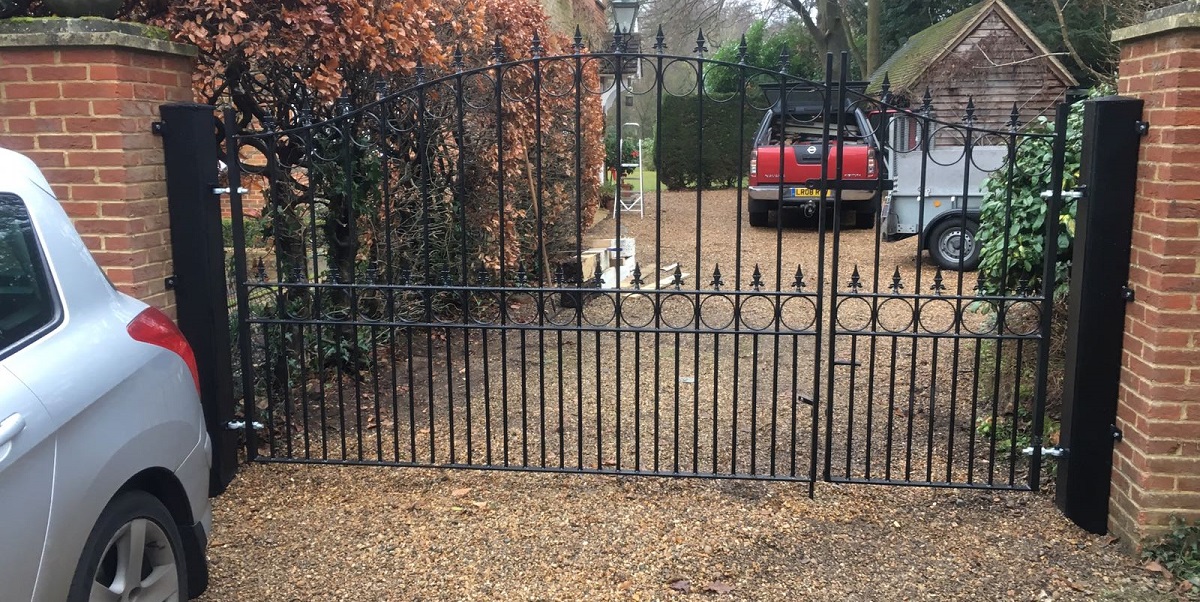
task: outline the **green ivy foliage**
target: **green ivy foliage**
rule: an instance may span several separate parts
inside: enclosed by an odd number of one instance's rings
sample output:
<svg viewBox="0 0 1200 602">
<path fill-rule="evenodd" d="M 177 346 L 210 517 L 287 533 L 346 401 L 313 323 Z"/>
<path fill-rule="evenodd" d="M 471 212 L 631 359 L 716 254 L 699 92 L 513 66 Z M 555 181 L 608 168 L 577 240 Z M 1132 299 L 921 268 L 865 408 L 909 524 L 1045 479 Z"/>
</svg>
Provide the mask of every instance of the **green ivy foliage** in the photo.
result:
<svg viewBox="0 0 1200 602">
<path fill-rule="evenodd" d="M 1157 561 L 1176 578 L 1189 582 L 1192 587 L 1200 587 L 1200 520 L 1191 523 L 1177 516 L 1172 516 L 1171 529 L 1159 539 L 1146 546 L 1143 555 L 1143 559 Z"/>
<path fill-rule="evenodd" d="M 654 150 L 659 180 L 671 190 L 677 190 L 692 186 L 706 188 L 735 186 L 739 176 L 746 176 L 754 137 L 763 113 L 750 107 L 750 103 L 743 109 L 739 95 L 715 94 L 704 96 L 702 102 L 698 96 L 665 96 L 659 124 L 661 137 L 659 147 Z M 739 134 L 739 113 L 743 110 L 742 131 Z M 701 101 L 703 105 L 703 124 L 700 118 Z M 702 148 L 698 134 L 703 133 Z"/>
<path fill-rule="evenodd" d="M 1053 134 L 1054 125 L 1042 115 L 1017 138 L 1014 165 L 996 171 L 985 181 L 978 237 L 981 245 L 980 284 L 987 295 L 1004 295 L 1025 287 L 1042 291 L 1043 265 L 1048 204 L 1040 194 L 1050 189 L 1053 152 L 1053 138 L 1031 138 L 1023 134 Z M 1056 263 L 1056 282 L 1052 284 L 1056 298 L 1065 298 L 1068 290 L 1072 248 L 1075 231 L 1076 201 L 1064 198 L 1061 206 Z M 1070 190 L 1078 186 L 1082 143 L 1083 103 L 1076 103 L 1071 109 L 1068 120 L 1063 183 L 1063 190 Z"/>
</svg>

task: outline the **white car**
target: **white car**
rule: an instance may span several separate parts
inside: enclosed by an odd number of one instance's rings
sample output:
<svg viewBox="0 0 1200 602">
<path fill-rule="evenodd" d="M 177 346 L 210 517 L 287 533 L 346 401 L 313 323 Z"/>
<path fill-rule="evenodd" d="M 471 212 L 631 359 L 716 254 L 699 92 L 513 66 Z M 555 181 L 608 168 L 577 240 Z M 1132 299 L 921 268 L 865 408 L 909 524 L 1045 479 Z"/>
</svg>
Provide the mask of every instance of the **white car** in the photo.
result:
<svg viewBox="0 0 1200 602">
<path fill-rule="evenodd" d="M 0 599 L 7 601 L 174 601 L 197 596 L 207 585 L 206 547 L 212 521 L 209 488 L 211 446 L 202 415 L 195 359 L 186 340 L 166 314 L 117 291 L 101 272 L 34 163 L 19 154 L 0 148 Z"/>
</svg>

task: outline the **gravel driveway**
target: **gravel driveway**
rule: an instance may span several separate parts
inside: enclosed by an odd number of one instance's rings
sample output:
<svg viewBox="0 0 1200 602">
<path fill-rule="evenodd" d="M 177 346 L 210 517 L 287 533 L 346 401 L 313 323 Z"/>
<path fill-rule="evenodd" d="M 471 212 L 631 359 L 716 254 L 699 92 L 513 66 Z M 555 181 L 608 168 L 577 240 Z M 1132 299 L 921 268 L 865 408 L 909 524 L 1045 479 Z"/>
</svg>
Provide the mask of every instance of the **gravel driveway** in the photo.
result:
<svg viewBox="0 0 1200 602">
<path fill-rule="evenodd" d="M 263 465 L 246 466 L 227 493 L 216 500 L 216 528 L 210 551 L 212 582 L 206 601 L 413 600 L 680 600 L 710 598 L 748 600 L 1173 600 L 1165 588 L 1104 537 L 1088 536 L 1063 519 L 1046 494 L 1002 494 L 909 488 L 818 485 L 815 501 L 797 484 L 354 467 Z M 732 587 L 728 594 L 702 593 L 704 587 L 723 590 Z"/>
<path fill-rule="evenodd" d="M 812 500 L 805 484 L 440 470 L 255 464 L 247 468 L 219 499 L 211 551 L 212 587 L 203 600 L 661 600 L 708 596 L 748 600 L 885 600 L 918 599 L 1016 600 L 1170 600 L 1158 583 L 1107 539 L 1083 534 L 1061 516 L 1047 494 L 819 484 Z M 721 335 L 665 335 L 656 352 L 652 336 L 608 333 L 577 341 L 513 333 L 503 340 L 509 356 L 499 356 L 500 334 L 489 336 L 491 377 L 478 377 L 484 361 L 454 340 L 418 340 L 413 358 L 401 358 L 396 374 L 416 373 L 416 387 L 374 374 L 364 388 L 341 382 L 338 404 L 310 383 L 304 389 L 308 430 L 297 415 L 277 416 L 274 455 L 347 457 L 364 461 L 463 461 L 465 425 L 473 425 L 475 454 L 496 452 L 495 462 L 573 466 L 574 452 L 586 449 L 577 465 L 596 470 L 648 466 L 650 450 L 688 471 L 768 475 L 795 470 L 802 475 L 808 468 L 809 409 L 789 403 L 810 391 L 815 335 L 786 341 L 778 362 L 765 360 L 773 338 Z M 842 367 L 835 396 L 835 476 L 846 457 L 844 475 L 862 477 L 864 461 L 901 470 L 901 452 L 916 449 L 915 481 L 936 470 L 961 481 L 968 461 L 977 483 L 987 466 L 983 448 L 960 449 L 979 417 L 945 402 L 963 376 L 979 370 L 972 341 L 953 345 L 966 362 L 947 364 L 951 346 L 933 347 L 883 338 L 857 349 L 862 364 L 857 381 Z M 728 288 L 734 288 L 739 269 L 743 291 L 757 262 L 768 291 L 781 279 L 786 288 L 801 264 L 813 289 L 819 249 L 811 226 L 788 224 L 781 230 L 744 228 L 739 253 L 734 194 L 719 190 L 704 194 L 698 271 L 695 193 L 665 193 L 661 240 L 650 202 L 646 220 L 624 215 L 625 234 L 635 236 L 642 265 L 654 263 L 656 240 L 661 241 L 661 266 L 676 262 L 706 286 L 719 262 Z M 916 289 L 916 246 L 912 243 L 876 246 L 873 231 L 846 231 L 841 250 L 842 266 L 824 282 L 845 287 L 855 268 L 870 292 L 877 274 L 883 290 L 897 272 L 910 292 Z M 874 429 L 908 430 L 911 446 L 862 448 L 848 431 L 874 421 Z M 598 380 L 593 365 L 614 366 L 613 336 L 662 366 L 661 377 L 627 361 Z M 511 407 L 485 417 L 479 398 L 504 390 L 495 375 L 505 369 Z M 661 433 L 648 404 L 655 391 L 678 405 L 681 390 L 684 411 L 667 408 Z M 587 407 L 556 406 L 563 391 L 595 392 Z M 470 395 L 459 365 L 444 359 L 475 357 Z M 1008 411 L 1001 399 L 984 394 L 975 410 Z M 916 405 L 869 405 L 865 400 L 921 397 Z M 738 396 L 761 398 L 754 408 L 729 409 Z M 337 427 L 316 421 L 320 409 L 347 422 Z M 600 237 L 616 232 L 611 218 L 592 229 Z M 772 375 L 796 362 L 792 378 L 773 383 Z M 997 479 L 1011 479 L 1018 460 L 1010 458 Z M 449 412 L 439 392 L 452 391 L 458 401 Z M 927 264 L 921 271 L 923 293 L 935 275 Z M 612 442 L 613 422 L 624 428 L 624 442 Z M 545 378 L 547 405 L 540 405 L 538 379 Z M 952 294 L 961 283 L 949 273 L 944 283 Z M 728 367 L 740 360 L 744 372 L 735 380 Z M 445 422 L 455 420 L 459 430 L 451 438 Z M 968 274 L 960 285 L 968 292 L 975 282 Z M 903 370 L 888 372 L 899 356 Z M 460 457 L 445 456 L 455 443 Z M 855 319 L 852 308 L 838 318 Z"/>
</svg>

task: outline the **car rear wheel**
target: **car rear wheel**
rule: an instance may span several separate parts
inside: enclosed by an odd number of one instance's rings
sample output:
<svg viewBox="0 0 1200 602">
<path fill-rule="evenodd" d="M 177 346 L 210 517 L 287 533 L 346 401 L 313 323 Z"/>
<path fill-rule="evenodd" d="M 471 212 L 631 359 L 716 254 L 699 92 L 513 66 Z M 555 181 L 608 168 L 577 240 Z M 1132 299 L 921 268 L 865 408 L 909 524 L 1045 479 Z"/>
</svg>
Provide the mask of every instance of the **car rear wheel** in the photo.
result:
<svg viewBox="0 0 1200 602">
<path fill-rule="evenodd" d="M 979 262 L 979 245 L 976 237 L 977 225 L 969 220 L 965 222 L 960 219 L 952 219 L 938 225 L 933 231 L 929 240 L 929 249 L 931 257 L 935 263 L 944 269 L 957 270 L 961 267 L 965 271 L 971 271 L 977 269 Z"/>
<path fill-rule="evenodd" d="M 169 512 L 157 498 L 145 492 L 134 491 L 119 495 L 105 508 L 89 536 L 73 578 L 68 601 L 73 602 L 173 602 L 187 599 L 187 572 L 180 534 Z"/>
</svg>

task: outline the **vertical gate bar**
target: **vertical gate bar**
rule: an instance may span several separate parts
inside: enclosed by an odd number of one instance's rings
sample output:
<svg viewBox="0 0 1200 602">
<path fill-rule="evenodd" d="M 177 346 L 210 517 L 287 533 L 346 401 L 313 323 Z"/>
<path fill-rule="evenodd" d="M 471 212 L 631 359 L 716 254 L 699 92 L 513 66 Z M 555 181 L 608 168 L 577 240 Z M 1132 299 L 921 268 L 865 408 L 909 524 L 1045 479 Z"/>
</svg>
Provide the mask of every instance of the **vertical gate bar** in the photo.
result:
<svg viewBox="0 0 1200 602">
<path fill-rule="evenodd" d="M 308 385 L 309 379 L 309 361 L 307 344 L 302 344 L 300 348 L 299 366 L 301 387 L 298 396 L 301 402 L 303 424 L 304 454 L 305 459 L 311 459 L 311 445 L 309 399 Z M 311 302 L 309 270 L 307 248 L 307 241 L 301 241 L 302 266 L 294 279 L 298 285 L 305 284 L 301 296 Z M 303 164 L 310 174 L 312 172 L 312 152 L 310 131 L 302 121 L 301 138 L 305 140 Z M 311 208 L 314 197 L 311 182 L 303 194 L 305 204 Z M 299 324 L 301 341 L 308 341 L 307 330 L 309 325 Z M 320 364 L 315 364 L 312 370 L 320 380 Z M 313 230 L 309 229 L 309 236 L 313 236 Z M 313 272 L 317 269 L 314 261 Z M 298 221 L 298 226 L 302 226 L 302 222 Z"/>
<path fill-rule="evenodd" d="M 293 456 L 291 408 L 290 390 L 291 368 L 288 358 L 291 350 L 286 341 L 285 331 L 291 326 L 285 322 L 288 289 L 283 284 L 287 276 L 282 261 L 281 254 L 275 253 L 275 274 L 271 282 L 276 298 L 276 312 L 279 322 L 270 326 L 263 324 L 264 342 L 268 356 L 277 362 L 271 374 L 282 379 L 278 393 L 268 387 L 268 424 L 270 429 L 269 438 L 274 443 L 275 401 L 281 402 L 284 416 L 283 434 L 282 435 L 284 452 L 289 459 Z M 265 135 L 266 153 L 265 151 L 268 202 L 277 209 L 277 181 L 279 166 L 276 146 L 275 121 L 271 116 L 262 118 L 262 125 Z M 267 343 L 270 339 L 267 330 L 278 333 L 278 345 L 274 350 Z"/>
<path fill-rule="evenodd" d="M 734 279 L 731 301 L 733 312 L 733 332 L 732 336 L 733 358 L 733 370 L 731 378 L 731 423 L 729 431 L 731 443 L 730 450 L 730 474 L 736 474 L 736 465 L 739 397 L 741 386 L 740 374 L 741 326 L 741 296 L 737 294 L 742 290 L 742 265 L 744 191 L 742 183 L 743 174 L 742 167 L 745 163 L 744 148 L 744 140 L 740 139 L 736 213 L 735 224 Z M 740 136 L 744 136 L 744 115 L 746 108 L 746 44 L 744 34 L 739 48 L 738 65 L 739 116 L 738 124 Z M 717 465 L 714 461 L 714 474 Z"/>
<path fill-rule="evenodd" d="M 1067 126 L 1071 108 L 1070 104 L 1064 103 L 1058 106 L 1055 127 L 1051 176 L 1051 194 L 1047 211 L 1042 288 L 1042 307 L 1040 327 L 1040 344 L 1037 368 L 1034 375 L 1037 381 L 1033 412 L 1033 432 L 1031 438 L 1032 454 L 1030 462 L 1029 487 L 1035 491 L 1040 489 L 1041 452 L 1044 423 L 1045 400 L 1047 392 L 1047 375 L 1050 358 L 1051 331 L 1053 322 L 1053 305 L 1056 283 L 1059 228 L 1059 217 L 1061 213 L 1066 146 Z"/>
<path fill-rule="evenodd" d="M 583 390 L 583 340 L 582 317 L 585 298 L 582 250 L 582 131 L 581 121 L 583 84 L 582 36 L 577 25 L 575 34 L 574 53 L 574 115 L 575 147 L 574 152 L 576 241 L 575 267 L 573 271 L 576 290 L 574 301 L 576 317 L 576 391 L 577 469 L 582 470 L 584 465 Z"/>
<path fill-rule="evenodd" d="M 231 227 L 234 244 L 235 293 L 237 305 L 239 358 L 242 380 L 241 384 L 246 438 L 245 442 L 247 460 L 255 460 L 258 456 L 258 438 L 254 424 L 255 418 L 254 373 L 253 369 L 248 288 L 247 259 L 245 244 L 244 212 L 241 193 L 241 171 L 237 127 L 237 113 L 231 106 L 223 110 L 224 139 L 226 147 L 226 160 L 231 209 Z"/>
<path fill-rule="evenodd" d="M 854 427 L 856 421 L 854 413 L 855 403 L 856 372 L 854 364 L 856 360 L 859 340 L 859 334 L 850 334 L 850 357 L 848 390 L 846 434 L 845 478 L 852 478 L 853 472 L 852 468 L 853 458 Z"/>
<path fill-rule="evenodd" d="M 342 199 L 351 199 L 352 190 L 348 187 L 352 184 L 348 162 L 350 157 L 349 148 L 351 134 L 347 125 L 350 119 L 343 117 L 348 111 L 347 100 L 342 96 L 336 106 L 337 116 L 334 121 L 342 121 L 342 144 L 339 155 L 341 162 L 340 168 L 344 176 L 343 182 Z M 344 461 L 349 459 L 347 455 L 347 439 L 345 397 L 343 372 L 344 366 L 342 362 L 335 359 L 336 388 L 338 395 L 338 410 L 340 437 L 340 459 Z M 332 265 L 330 271 L 330 288 L 335 300 L 334 305 L 344 304 L 344 293 L 341 276 L 338 272 L 338 265 Z M 336 341 L 345 335 L 342 326 L 331 326 Z M 330 214 L 327 218 L 335 220 L 345 217 Z M 326 245 L 331 248 L 334 243 L 327 235 Z"/>
<path fill-rule="evenodd" d="M 704 164 L 703 160 L 704 140 L 702 123 L 704 123 L 704 64 L 703 53 L 705 49 L 702 30 L 696 50 L 697 96 L 698 109 L 697 130 L 697 154 L 696 219 L 696 239 L 694 281 L 696 293 L 694 297 L 694 324 L 697 332 L 693 344 L 693 375 L 692 466 L 693 473 L 698 472 L 699 442 L 699 411 L 701 378 L 699 372 L 699 367 L 701 316 L 701 280 L 703 272 L 701 264 L 702 258 L 701 250 L 702 240 L 702 212 L 704 181 Z"/>
<path fill-rule="evenodd" d="M 991 419 L 992 431 L 989 437 L 988 470 L 988 485 L 994 485 L 998 431 L 1002 359 L 1004 352 L 1004 336 L 1008 307 L 1010 300 L 1010 289 L 1008 279 L 1008 262 L 1002 262 L 999 290 L 993 292 L 999 296 L 997 303 L 996 350 L 993 368 L 994 375 L 991 397 Z M 1015 104 L 1013 110 L 1013 119 L 1010 123 L 1008 143 L 1008 164 L 1007 181 L 1012 182 L 1015 176 L 1015 166 L 1018 149 L 1017 116 Z M 1005 222 L 1002 249 L 1005 254 L 1009 253 L 1010 233 L 1012 222 L 1013 196 L 1012 185 L 1008 185 L 1005 191 Z M 1034 145 L 1042 141 L 1039 139 L 1033 139 Z"/>
<path fill-rule="evenodd" d="M 520 388 L 521 410 L 521 427 L 522 467 L 529 467 L 529 455 L 528 434 L 529 429 L 528 420 L 528 385 L 527 378 L 528 374 L 527 357 L 527 330 L 522 327 L 519 331 L 520 357 Z"/>
<path fill-rule="evenodd" d="M 914 317 L 912 326 L 910 374 L 909 375 L 905 441 L 904 481 L 910 480 L 914 429 L 917 369 L 920 346 L 919 332 L 922 303 L 920 297 L 923 293 L 922 286 L 922 274 L 924 251 L 922 242 L 925 236 L 925 198 L 918 204 L 918 243 L 916 251 L 916 265 L 913 294 Z M 921 127 L 921 151 L 920 182 L 918 190 L 924 191 L 927 187 L 927 173 L 932 147 L 931 135 L 932 109 L 932 96 L 927 88 L 918 119 Z M 890 462 L 887 471 L 889 481 L 892 477 Z"/>
<path fill-rule="evenodd" d="M 385 151 L 381 153 L 384 220 L 384 248 L 382 260 L 383 295 L 386 311 L 388 350 L 386 355 L 390 377 L 388 381 L 388 396 L 390 403 L 392 430 L 392 462 L 399 462 L 399 412 L 397 396 L 397 369 L 395 303 L 393 287 L 394 281 L 393 264 L 394 260 L 393 237 L 393 191 L 391 187 L 391 155 Z M 377 119 L 379 142 L 385 149 L 390 137 L 388 114 L 388 108 L 391 102 L 387 98 L 387 82 L 381 79 L 377 84 L 377 99 L 380 103 L 376 110 L 378 114 Z M 380 441 L 380 459 L 383 460 L 382 455 L 383 424 L 377 419 L 377 434 Z M 376 373 L 376 405 L 378 410 L 380 402 L 380 392 L 378 388 L 378 376 Z M 317 272 L 318 268 L 314 260 L 313 271 Z"/>
<path fill-rule="evenodd" d="M 874 241 L 872 297 L 871 303 L 872 311 L 870 323 L 871 332 L 870 337 L 867 397 L 866 401 L 867 411 L 865 430 L 864 478 L 870 479 L 874 436 L 873 430 L 874 426 L 876 374 L 879 333 L 880 283 L 882 234 L 882 227 L 880 220 L 884 190 L 884 173 L 886 152 L 892 141 L 889 135 L 890 127 L 890 117 L 885 103 L 886 92 L 878 103 L 879 125 L 873 133 L 876 148 L 867 150 L 871 153 L 877 153 L 877 167 L 880 177 L 877 181 L 876 196 L 872 199 L 875 236 Z M 865 106 L 869 100 L 865 95 L 861 100 Z M 887 173 L 887 177 L 894 178 L 895 173 Z M 893 350 L 895 342 L 893 338 Z"/>
<path fill-rule="evenodd" d="M 623 261 L 623 244 L 621 224 L 624 170 L 623 165 L 624 126 L 622 116 L 622 103 L 623 72 L 625 60 L 622 54 L 620 26 L 617 26 L 617 43 L 614 48 L 615 72 L 615 116 L 617 151 L 616 188 L 616 199 L 614 203 L 614 247 L 616 251 L 614 274 L 614 292 L 612 297 L 614 306 L 614 365 L 613 378 L 615 413 L 614 419 L 615 429 L 614 442 L 615 464 L 616 471 L 621 469 L 621 331 L 621 285 Z"/>
<path fill-rule="evenodd" d="M 318 343 L 315 347 L 314 353 L 316 362 L 314 373 L 317 377 L 317 393 L 321 431 L 321 459 L 329 460 L 328 413 L 326 399 L 326 385 L 324 375 L 325 366 L 323 346 L 319 342 L 323 340 L 322 297 L 323 291 L 320 281 L 320 252 L 318 236 L 318 228 L 315 211 L 309 211 L 309 241 L 311 245 L 312 273 L 310 278 L 312 294 L 312 309 L 314 338 Z M 320 159 L 315 153 L 315 140 L 313 129 L 310 101 L 306 98 L 301 110 L 301 121 L 302 135 L 305 151 L 305 164 L 311 173 L 315 173 L 315 162 Z M 315 177 L 305 189 L 305 204 L 311 207 L 316 205 L 316 190 L 319 180 Z M 306 256 L 309 251 L 305 249 Z"/>
<path fill-rule="evenodd" d="M 958 387 L 958 380 L 962 339 L 962 322 L 964 318 L 963 297 L 964 289 L 967 229 L 968 217 L 967 213 L 970 189 L 970 168 L 973 163 L 974 141 L 974 104 L 969 98 L 966 116 L 964 120 L 964 169 L 962 187 L 962 206 L 959 216 L 961 227 L 954 324 L 954 338 L 952 362 L 949 416 L 946 449 L 946 482 L 952 482 L 955 434 L 955 424 L 957 415 Z M 977 237 L 971 236 L 972 245 L 978 245 Z M 972 382 L 978 378 L 978 373 L 972 373 Z M 969 428 L 974 429 L 973 422 Z"/>
<path fill-rule="evenodd" d="M 430 243 L 431 231 L 431 201 L 429 187 L 429 172 L 431 163 L 428 154 L 428 123 L 426 105 L 427 100 L 424 69 L 418 61 L 416 72 L 417 96 L 417 123 L 418 143 L 417 155 L 420 178 L 419 191 L 422 201 L 421 217 L 422 227 L 422 261 L 423 265 L 422 296 L 424 306 L 423 321 L 430 325 L 435 322 L 433 305 L 434 281 Z M 433 327 L 429 325 L 426 329 L 426 372 L 429 450 L 431 464 L 436 463 L 436 418 L 434 373 Z"/>
<path fill-rule="evenodd" d="M 1015 382 L 1013 388 L 1012 404 L 1013 412 L 1013 421 L 1011 427 L 1008 455 L 1009 465 L 1008 486 L 1014 486 L 1016 477 L 1016 466 L 1018 458 L 1017 439 L 1019 428 L 1019 417 L 1021 384 L 1023 380 L 1022 359 L 1024 338 L 1017 339 Z"/>
<path fill-rule="evenodd" d="M 547 257 L 544 232 L 543 169 L 542 159 L 543 147 L 542 70 L 540 43 L 535 32 L 534 53 L 534 78 L 533 87 L 535 107 L 535 175 L 536 191 L 531 191 L 535 196 L 536 210 L 537 250 L 538 257 L 534 261 L 538 265 L 537 274 L 538 291 L 536 308 L 538 312 L 538 343 L 539 403 L 540 407 L 539 420 L 540 466 L 544 468 L 547 464 L 546 433 L 545 342 L 545 292 L 547 272 L 550 268 L 549 264 L 538 261 Z"/>
<path fill-rule="evenodd" d="M 845 109 L 845 89 L 848 66 L 848 53 L 842 52 L 840 59 L 840 65 L 836 109 L 832 108 L 829 96 L 832 96 L 832 89 L 827 89 L 824 118 L 825 124 L 825 140 L 829 140 L 828 133 L 832 111 L 836 110 L 838 114 L 835 147 L 837 151 L 837 157 L 835 161 L 835 176 L 837 184 L 834 190 L 832 213 L 833 220 L 830 301 L 830 330 L 828 340 L 828 398 L 826 407 L 827 429 L 827 439 L 825 465 L 826 481 L 831 478 L 832 459 L 833 409 L 837 361 L 836 357 L 838 302 L 840 251 L 842 191 L 844 160 L 844 120 L 841 115 Z M 827 195 L 828 177 L 827 171 L 828 163 L 826 151 L 823 166 L 823 187 L 822 210 Z M 849 397 L 853 399 L 853 390 Z"/>
<path fill-rule="evenodd" d="M 466 431 L 466 464 L 474 464 L 474 444 L 473 440 L 474 428 L 472 412 L 470 327 L 471 318 L 470 277 L 468 263 L 468 240 L 466 210 L 465 165 L 466 146 L 463 67 L 461 46 L 457 46 L 454 55 L 455 77 L 454 81 L 456 132 L 456 188 L 461 240 L 460 245 L 460 278 L 458 283 L 461 287 L 460 300 L 463 324 L 462 333 L 463 355 L 464 389 L 463 401 L 465 409 Z M 485 341 L 486 331 L 482 331 Z"/>
<path fill-rule="evenodd" d="M 891 342 L 888 394 L 886 435 L 885 435 L 884 480 L 890 480 L 893 460 L 895 416 L 896 405 L 895 401 L 897 368 L 899 357 L 898 348 L 901 340 L 897 334 L 891 334 Z M 913 297 L 913 319 L 915 322 L 917 299 Z M 915 344 L 915 338 L 910 340 Z"/>
<path fill-rule="evenodd" d="M 661 252 L 662 240 L 662 196 L 661 187 L 656 180 L 655 191 L 655 262 L 653 278 L 654 288 L 654 303 L 653 307 L 654 325 L 654 356 L 653 443 L 653 470 L 657 473 L 660 469 L 660 426 L 661 354 L 661 305 L 662 299 L 660 281 L 662 262 Z M 663 84 L 662 80 L 664 75 L 663 58 L 665 47 L 662 28 L 660 24 L 656 35 L 655 92 L 655 146 L 654 159 L 656 174 L 662 173 L 661 151 L 661 124 Z"/>
<path fill-rule="evenodd" d="M 811 445 L 809 497 L 814 497 L 817 472 L 819 436 L 818 429 L 822 402 L 825 406 L 826 426 L 824 450 L 823 475 L 825 480 L 829 480 L 832 437 L 832 377 L 827 384 L 827 399 L 821 400 L 822 348 L 824 344 L 825 309 L 825 258 L 827 223 L 825 204 L 828 192 L 828 148 L 821 156 L 820 193 L 820 203 L 818 215 L 818 231 L 819 245 L 817 261 L 817 290 L 815 319 L 816 333 L 813 364 L 814 378 Z M 830 132 L 828 118 L 831 102 L 833 62 L 833 53 L 826 53 L 823 95 L 823 117 L 822 134 L 827 146 Z M 832 320 L 830 333 L 837 331 L 833 323 L 835 316 L 830 304 Z"/>
<path fill-rule="evenodd" d="M 359 317 L 357 275 L 357 267 L 352 265 L 349 276 L 348 289 L 350 305 L 351 334 L 352 358 L 355 363 L 353 367 L 354 402 L 356 418 L 357 438 L 357 455 L 360 462 L 365 459 L 364 444 L 364 424 L 362 402 L 362 381 L 358 368 L 361 352 L 358 345 L 359 337 Z M 347 239 L 357 246 L 357 235 L 355 205 L 354 177 L 359 165 L 351 153 L 353 138 L 357 136 L 356 128 L 358 124 L 355 119 L 347 115 L 345 137 L 347 154 L 346 158 L 348 170 L 346 174 L 347 204 L 346 211 Z"/>
<path fill-rule="evenodd" d="M 974 484 L 974 461 L 976 434 L 979 424 L 978 407 L 980 383 L 980 372 L 982 356 L 982 350 L 986 340 L 981 336 L 976 341 L 972 373 L 971 408 L 971 418 L 969 423 L 970 427 L 968 431 L 968 447 L 966 484 Z"/>
<path fill-rule="evenodd" d="M 479 329 L 482 345 L 482 373 L 481 386 L 483 390 L 484 412 L 485 464 L 489 466 L 493 465 L 493 450 L 491 394 L 492 383 L 491 376 L 489 344 L 489 337 L 492 331 L 483 326 Z M 480 267 L 477 285 L 481 287 L 486 287 L 491 283 L 487 275 L 486 267 Z M 481 323 L 485 318 L 481 316 Z"/>
<path fill-rule="evenodd" d="M 927 422 L 926 476 L 924 481 L 928 482 L 932 480 L 933 462 L 933 452 L 936 404 L 938 392 L 938 360 L 941 337 L 935 336 L 931 338 L 933 344 L 930 366 L 929 399 Z"/>
<path fill-rule="evenodd" d="M 498 208 L 499 282 L 498 294 L 500 327 L 498 332 L 500 336 L 501 410 L 503 466 L 508 467 L 510 462 L 508 429 L 509 425 L 508 396 L 508 348 L 507 341 L 509 332 L 507 316 L 508 310 L 506 268 L 507 264 L 506 247 L 506 219 L 507 207 L 505 189 L 504 149 L 505 145 L 504 132 L 503 89 L 503 50 L 498 33 L 494 43 L 495 79 L 494 83 L 496 134 Z"/>
<path fill-rule="evenodd" d="M 375 411 L 376 460 L 380 462 L 384 461 L 383 449 L 384 427 L 382 419 L 379 351 L 378 339 L 380 327 L 372 323 L 370 330 L 372 365 L 371 373 L 372 377 L 373 402 Z M 386 259 L 390 244 L 390 233 L 387 232 L 390 213 L 391 191 L 390 187 L 389 158 L 386 152 L 379 152 L 381 178 L 380 191 L 384 214 L 385 242 L 384 255 Z M 376 100 L 378 104 L 371 108 L 370 113 L 381 127 L 375 131 L 367 133 L 378 136 L 376 143 L 383 149 L 386 142 L 386 132 L 381 125 L 387 121 L 382 100 L 385 91 L 381 87 L 381 80 L 376 80 Z M 367 283 L 373 298 L 380 292 L 378 278 L 379 274 L 378 265 L 380 261 L 377 250 L 368 259 Z M 301 382 L 303 387 L 307 380 L 302 377 Z M 395 363 L 389 359 L 389 365 Z M 383 327 L 389 331 L 391 327 Z M 374 231 L 372 235 L 379 236 Z M 308 422 L 305 418 L 306 429 Z"/>
</svg>

